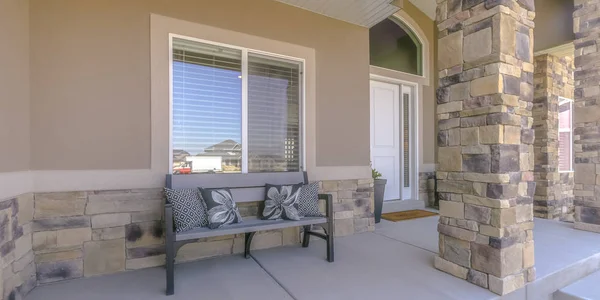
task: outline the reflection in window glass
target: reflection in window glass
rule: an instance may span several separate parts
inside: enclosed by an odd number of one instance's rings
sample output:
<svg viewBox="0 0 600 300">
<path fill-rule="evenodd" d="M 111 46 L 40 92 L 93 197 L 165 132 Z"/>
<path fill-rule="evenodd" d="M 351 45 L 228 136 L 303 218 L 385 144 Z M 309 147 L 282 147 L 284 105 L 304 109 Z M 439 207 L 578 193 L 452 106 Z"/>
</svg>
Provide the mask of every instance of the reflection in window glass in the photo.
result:
<svg viewBox="0 0 600 300">
<path fill-rule="evenodd" d="M 571 171 L 572 169 L 573 156 L 572 153 L 573 136 L 572 123 L 572 107 L 573 103 L 571 100 L 563 99 L 561 97 L 561 102 L 559 106 L 559 147 L 558 151 L 559 161 L 559 171 Z"/>
<path fill-rule="evenodd" d="M 248 60 L 248 159 L 248 172 L 287 171 L 300 171 L 300 165 L 300 64 L 295 62 L 272 58 L 250 53 Z"/>
<path fill-rule="evenodd" d="M 174 38 L 173 43 L 173 105 L 173 129 L 172 133 L 173 161 L 173 174 L 180 174 L 210 172 L 241 172 L 241 158 L 242 150 L 241 146 L 242 126 L 241 122 L 242 110 L 241 51 L 232 49 Z"/>
</svg>

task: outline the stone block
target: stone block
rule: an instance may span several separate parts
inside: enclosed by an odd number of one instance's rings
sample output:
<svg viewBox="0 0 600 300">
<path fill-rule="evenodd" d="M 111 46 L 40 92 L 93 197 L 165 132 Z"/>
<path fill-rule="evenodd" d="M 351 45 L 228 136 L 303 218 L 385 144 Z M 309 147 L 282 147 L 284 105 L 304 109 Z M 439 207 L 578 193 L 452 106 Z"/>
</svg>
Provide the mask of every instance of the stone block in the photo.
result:
<svg viewBox="0 0 600 300">
<path fill-rule="evenodd" d="M 125 270 L 125 242 L 122 238 L 117 240 L 103 241 L 92 241 L 84 243 L 84 277 L 114 273 Z"/>
<path fill-rule="evenodd" d="M 464 128 L 460 129 L 460 133 L 461 145 L 463 146 L 478 145 L 479 143 L 479 129 L 475 127 L 470 127 L 472 128 Z"/>
<path fill-rule="evenodd" d="M 32 250 L 32 236 L 33 235 L 29 234 L 28 235 L 24 235 L 16 240 L 15 242 L 15 246 L 14 251 L 15 260 L 17 260 L 21 258 L 25 255 Z"/>
<path fill-rule="evenodd" d="M 483 144 L 500 144 L 504 142 L 504 129 L 502 125 L 490 125 L 488 126 L 483 126 L 479 127 L 480 133 L 479 131 L 480 143 Z"/>
<path fill-rule="evenodd" d="M 463 83 L 455 84 L 450 87 L 450 93 L 449 97 L 450 97 L 449 101 L 458 101 L 468 99 L 470 95 L 470 86 L 469 82 L 465 82 Z"/>
<path fill-rule="evenodd" d="M 463 154 L 463 165 L 462 169 L 464 172 L 487 173 L 489 173 L 491 169 L 491 154 Z"/>
<path fill-rule="evenodd" d="M 91 241 L 91 228 L 78 228 L 74 229 L 65 229 L 56 231 L 57 243 L 57 247 L 62 247 L 77 246 L 82 244 L 87 241 Z"/>
<path fill-rule="evenodd" d="M 512 225 L 517 224 L 516 207 L 509 207 L 511 208 L 497 209 L 492 209 L 491 225 L 498 228 L 506 227 Z"/>
<path fill-rule="evenodd" d="M 471 96 L 475 97 L 494 94 L 501 93 L 503 92 L 503 82 L 501 77 L 498 73 L 494 75 L 488 76 L 475 79 L 471 83 Z"/>
<path fill-rule="evenodd" d="M 134 212 L 130 214 L 131 216 L 131 223 L 138 223 L 152 221 L 156 221 L 161 220 L 162 216 L 162 211 L 145 211 L 143 212 Z"/>
<path fill-rule="evenodd" d="M 83 251 L 79 247 L 74 249 L 67 250 L 63 251 L 49 252 L 36 253 L 35 258 L 35 262 L 39 264 L 62 261 L 68 261 L 81 259 L 83 256 Z"/>
<path fill-rule="evenodd" d="M 468 194 L 472 193 L 473 189 L 473 184 L 472 182 L 464 181 L 457 181 L 443 180 L 438 182 L 437 191 L 440 192 L 452 193 L 463 194 Z"/>
<path fill-rule="evenodd" d="M 125 230 L 127 245 L 128 248 L 159 244 L 163 243 L 163 238 L 164 230 L 163 225 L 161 221 L 152 221 L 150 222 L 138 223 L 130 224 L 125 226 Z"/>
<path fill-rule="evenodd" d="M 87 196 L 85 192 L 64 192 L 60 193 L 35 193 L 35 219 L 73 216 L 79 216 L 84 214 L 87 200 Z"/>
<path fill-rule="evenodd" d="M 512 184 L 503 184 L 489 183 L 487 187 L 487 197 L 493 199 L 510 199 L 518 197 L 518 185 Z"/>
<path fill-rule="evenodd" d="M 577 163 L 575 164 L 574 165 L 574 173 L 575 183 L 578 184 L 585 184 L 594 185 L 596 181 L 595 179 L 596 169 L 596 165 L 594 164 L 587 164 Z"/>
<path fill-rule="evenodd" d="M 533 206 L 534 205 L 531 204 L 527 205 L 520 205 L 516 206 L 516 221 L 517 223 L 530 222 L 533 220 Z"/>
<path fill-rule="evenodd" d="M 471 256 L 470 243 L 467 241 L 460 240 L 449 236 L 444 236 L 444 247 L 443 258 L 451 262 L 467 268 L 471 267 L 470 266 Z"/>
<path fill-rule="evenodd" d="M 453 218 L 462 219 L 464 218 L 464 211 L 465 211 L 463 203 L 459 202 L 445 201 L 441 200 L 439 201 L 440 211 L 440 215 Z"/>
<path fill-rule="evenodd" d="M 491 199 L 483 197 L 480 197 L 472 195 L 465 195 L 467 194 L 463 195 L 463 202 L 492 208 L 507 208 L 511 206 L 510 202 L 509 200 L 495 199 Z"/>
<path fill-rule="evenodd" d="M 88 215 L 112 213 L 138 212 L 145 211 L 159 211 L 162 209 L 163 199 L 162 193 L 156 191 L 150 190 L 146 192 L 132 193 L 114 193 L 92 194 L 88 195 L 89 200 L 84 212 Z"/>
<path fill-rule="evenodd" d="M 516 172 L 520 171 L 520 150 L 519 145 L 506 145 L 503 144 L 499 145 L 491 145 L 491 173 L 503 173 Z"/>
<path fill-rule="evenodd" d="M 468 273 L 468 269 L 439 257 L 440 256 L 435 256 L 434 260 L 434 264 L 435 268 L 439 270 L 447 273 L 459 278 L 466 279 Z"/>
<path fill-rule="evenodd" d="M 100 228 L 105 228 L 121 226 L 129 224 L 131 221 L 131 217 L 129 213 L 116 213 L 114 214 L 107 214 L 95 215 L 91 217 L 91 224 L 93 229 Z"/>
<path fill-rule="evenodd" d="M 489 287 L 490 291 L 500 295 L 505 295 L 510 293 L 518 289 L 519 289 L 525 285 L 525 281 L 524 274 L 520 273 L 522 274 L 513 275 L 502 278 L 499 278 L 495 276 L 489 275 Z"/>
<path fill-rule="evenodd" d="M 513 126 L 506 125 L 505 127 L 504 125 L 504 143 L 507 144 L 520 145 L 521 143 L 521 127 Z"/>
<path fill-rule="evenodd" d="M 127 259 L 135 259 L 148 257 L 162 255 L 166 253 L 166 250 L 164 245 L 154 245 L 150 246 L 147 246 L 127 249 L 127 256 L 126 254 Z"/>
<path fill-rule="evenodd" d="M 487 207 L 469 204 L 465 204 L 465 218 L 469 220 L 473 220 L 483 224 L 490 224 L 491 218 L 491 208 Z"/>
<path fill-rule="evenodd" d="M 462 155 L 460 147 L 440 147 L 438 150 L 438 171 L 462 171 Z"/>
<path fill-rule="evenodd" d="M 499 249 L 487 245 L 483 245 L 475 243 L 471 243 L 472 267 L 473 269 L 498 277 L 504 277 L 519 272 L 523 267 L 523 253 L 521 244 L 517 244 L 507 248 Z"/>
<path fill-rule="evenodd" d="M 444 69 L 448 69 L 452 67 L 463 63 L 463 35 L 462 30 L 448 35 L 438 40 L 438 69 L 442 70 Z"/>
<path fill-rule="evenodd" d="M 488 275 L 484 273 L 476 271 L 477 270 L 471 269 L 470 269 L 467 275 L 467 281 L 484 288 L 488 288 Z"/>
<path fill-rule="evenodd" d="M 118 226 L 120 227 L 107 228 L 93 229 L 92 232 L 92 240 L 107 240 L 124 238 L 125 236 L 125 227 L 123 226 Z"/>
<path fill-rule="evenodd" d="M 476 237 L 476 232 L 452 226 L 442 224 L 438 224 L 438 232 L 447 236 L 453 237 L 461 240 L 468 241 L 474 241 Z"/>
<path fill-rule="evenodd" d="M 440 103 L 437 107 L 437 114 L 456 112 L 462 111 L 463 107 L 463 102 L 461 101 L 454 101 L 456 102 L 452 102 L 441 104 Z"/>
<path fill-rule="evenodd" d="M 17 197 L 18 206 L 19 208 L 17 216 L 18 221 L 18 225 L 23 225 L 30 222 L 33 218 L 34 214 L 34 199 L 32 193 L 27 193 L 21 195 Z"/>
<path fill-rule="evenodd" d="M 484 29 L 468 35 L 464 36 L 463 55 L 465 62 L 473 62 L 479 59 L 489 55 L 492 53 L 492 29 L 489 27 Z"/>
<path fill-rule="evenodd" d="M 46 263 L 41 263 L 37 264 L 37 278 L 39 283 L 47 283 L 71 279 L 79 278 L 83 276 L 83 260 L 71 260 L 69 261 L 62 261 Z"/>
<path fill-rule="evenodd" d="M 57 232 L 55 231 L 46 231 L 44 232 L 35 232 L 33 233 L 32 242 L 32 246 L 33 250 L 43 250 L 53 248 L 57 246 Z"/>
<path fill-rule="evenodd" d="M 13 271 L 16 274 L 24 270 L 27 266 L 33 262 L 34 262 L 34 255 L 33 250 L 32 252 L 31 249 L 19 259 L 15 260 L 12 265 Z"/>
<path fill-rule="evenodd" d="M 57 230 L 74 228 L 91 227 L 90 218 L 89 216 L 76 216 L 72 217 L 66 217 L 43 219 L 37 219 L 33 220 L 32 225 L 32 229 L 34 232 L 54 230 Z"/>
<path fill-rule="evenodd" d="M 126 269 L 129 270 L 134 270 L 154 267 L 161 266 L 165 264 L 166 260 L 166 255 L 162 255 L 152 256 L 143 258 L 133 259 L 128 259 L 126 262 Z"/>
<path fill-rule="evenodd" d="M 534 257 L 534 242 L 532 241 L 533 242 L 524 243 L 523 246 L 523 268 L 524 268 L 528 269 L 533 267 L 535 262 Z"/>
</svg>

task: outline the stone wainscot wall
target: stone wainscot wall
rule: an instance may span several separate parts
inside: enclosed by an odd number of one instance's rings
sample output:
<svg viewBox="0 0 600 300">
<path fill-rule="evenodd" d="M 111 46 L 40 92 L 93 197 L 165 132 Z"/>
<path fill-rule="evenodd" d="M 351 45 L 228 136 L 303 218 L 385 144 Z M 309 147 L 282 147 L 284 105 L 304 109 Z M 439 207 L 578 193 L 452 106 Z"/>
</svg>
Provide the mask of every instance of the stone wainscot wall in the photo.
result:
<svg viewBox="0 0 600 300">
<path fill-rule="evenodd" d="M 3 200 L 0 200 L 0 264 L 2 271 L 0 274 L 0 299 L 23 299 L 27 293 L 36 286 L 36 266 L 34 262 L 34 254 L 32 250 L 32 225 L 34 201 L 33 200 L 33 194 L 24 194 L 17 197 Z"/>
<path fill-rule="evenodd" d="M 165 261 L 164 237 L 162 221 L 164 197 L 161 189 L 81 191 L 55 193 L 37 193 L 31 196 L 31 207 L 35 203 L 33 218 L 28 234 L 29 244 L 22 247 L 29 247 L 29 251 L 18 249 L 18 253 L 35 260 L 35 266 L 31 264 L 32 271 L 37 267 L 37 283 L 42 284 L 70 279 L 108 274 L 163 265 Z M 322 181 L 321 192 L 333 194 L 335 221 L 335 236 L 341 236 L 374 230 L 373 207 L 373 179 L 360 180 Z M 242 253 L 244 248 L 244 235 L 231 235 L 200 240 L 182 247 L 176 258 L 177 262 L 191 261 L 209 257 Z M 260 232 L 253 238 L 253 249 L 260 249 L 299 244 L 301 235 L 298 227 L 283 230 Z M 241 216 L 254 216 L 259 214 L 258 202 L 240 204 Z M 19 262 L 16 272 L 23 268 Z"/>
</svg>

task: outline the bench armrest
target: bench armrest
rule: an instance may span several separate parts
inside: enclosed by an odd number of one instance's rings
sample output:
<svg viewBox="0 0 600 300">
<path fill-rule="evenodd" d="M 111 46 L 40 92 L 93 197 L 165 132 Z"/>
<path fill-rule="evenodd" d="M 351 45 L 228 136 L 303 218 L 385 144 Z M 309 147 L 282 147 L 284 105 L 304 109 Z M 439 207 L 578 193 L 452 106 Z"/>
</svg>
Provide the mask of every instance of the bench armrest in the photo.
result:
<svg viewBox="0 0 600 300">
<path fill-rule="evenodd" d="M 319 194 L 318 196 L 319 200 L 325 200 L 326 202 L 326 215 L 328 219 L 333 220 L 333 213 L 334 215 L 333 206 L 333 198 L 331 194 Z"/>
<path fill-rule="evenodd" d="M 174 234 L 175 232 L 174 228 L 173 207 L 171 203 L 165 203 L 165 207 L 164 218 L 165 224 L 164 222 L 165 230 L 165 235 L 167 239 L 174 238 Z"/>
</svg>

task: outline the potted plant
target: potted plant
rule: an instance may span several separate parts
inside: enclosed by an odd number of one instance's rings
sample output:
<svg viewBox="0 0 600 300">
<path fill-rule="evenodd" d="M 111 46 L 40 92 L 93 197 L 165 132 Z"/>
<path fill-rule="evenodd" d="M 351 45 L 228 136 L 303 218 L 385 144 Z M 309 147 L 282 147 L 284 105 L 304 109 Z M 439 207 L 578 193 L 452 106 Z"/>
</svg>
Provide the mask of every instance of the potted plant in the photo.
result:
<svg viewBox="0 0 600 300">
<path fill-rule="evenodd" d="M 385 190 L 385 186 L 387 182 L 387 179 L 382 179 L 382 174 L 375 169 L 372 168 L 372 176 L 374 180 L 374 203 L 375 207 L 374 211 L 375 223 L 379 223 L 381 219 L 382 210 L 384 194 Z"/>
</svg>

